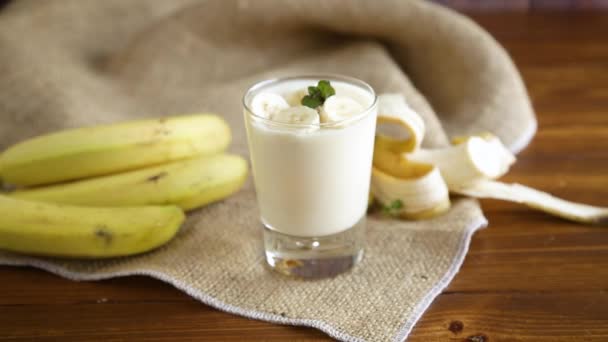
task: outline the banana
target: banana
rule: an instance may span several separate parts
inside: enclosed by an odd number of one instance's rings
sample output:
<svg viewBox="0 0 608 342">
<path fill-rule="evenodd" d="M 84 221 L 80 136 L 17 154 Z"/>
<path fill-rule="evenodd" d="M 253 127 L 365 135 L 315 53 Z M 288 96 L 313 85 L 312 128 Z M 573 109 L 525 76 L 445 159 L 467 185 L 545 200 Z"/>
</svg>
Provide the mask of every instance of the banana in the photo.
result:
<svg viewBox="0 0 608 342">
<path fill-rule="evenodd" d="M 73 129 L 41 136 L 20 143 L 9 148 L 0 155 L 0 177 L 6 183 L 21 186 L 41 185 L 115 173 L 186 158 L 198 155 L 210 155 L 224 150 L 231 140 L 230 129 L 224 120 L 213 114 L 200 114 L 130 122 L 111 125 Z"/>
<path fill-rule="evenodd" d="M 110 207 L 121 206 L 156 205 L 175 204 L 186 210 L 190 210 L 224 198 L 236 192 L 243 184 L 247 176 L 248 170 L 247 163 L 242 157 L 234 155 L 217 155 L 206 157 L 201 157 L 119 174 L 28 190 L 13 191 L 9 196 L 20 199 L 38 201 L 87 206 L 106 206 Z"/>
<path fill-rule="evenodd" d="M 521 203 L 531 207 L 565 219 L 582 223 L 608 226 L 608 208 L 599 207 L 567 201 L 553 196 L 547 193 L 525 186 L 518 184 L 507 184 L 495 181 L 487 180 L 482 180 L 463 188 L 455 189 L 454 192 L 460 194 L 477 198 L 489 198 Z"/>
<path fill-rule="evenodd" d="M 304 98 L 307 94 L 308 96 L 308 91 L 304 89 L 302 89 L 294 92 L 286 96 L 286 100 L 289 105 L 290 106 L 294 107 L 302 105 L 301 102 L 303 97 Z"/>
<path fill-rule="evenodd" d="M 497 155 L 492 158 L 498 159 L 502 165 L 502 171 L 495 177 L 499 177 L 505 174 L 508 170 L 511 165 L 515 163 L 516 158 L 510 150 L 504 146 L 499 138 L 491 133 L 487 132 L 471 136 L 459 136 L 452 138 L 452 145 L 456 145 L 468 142 L 472 138 L 478 137 L 482 139 L 491 146 L 492 152 Z"/>
<path fill-rule="evenodd" d="M 438 168 L 432 164 L 416 162 L 407 158 L 406 152 L 414 151 L 420 146 L 425 129 L 423 120 L 407 106 L 403 98 L 399 95 L 390 94 L 378 96 L 378 125 L 389 125 L 395 128 L 405 129 L 407 137 L 402 140 L 378 134 L 375 140 L 371 186 L 371 190 L 375 198 L 385 207 L 390 206 L 395 200 L 402 204 L 395 214 L 403 218 L 414 219 L 422 219 L 434 217 L 446 211 L 450 208 L 449 192 Z"/>
<path fill-rule="evenodd" d="M 326 99 L 320 111 L 321 117 L 321 121 L 325 123 L 332 122 L 338 122 L 360 114 L 364 109 L 360 103 L 347 96 L 333 95 Z"/>
<path fill-rule="evenodd" d="M 251 109 L 254 114 L 261 116 L 265 118 L 270 118 L 282 110 L 289 108 L 289 105 L 285 99 L 281 96 L 277 94 L 273 93 L 260 93 L 253 98 L 251 102 Z"/>
<path fill-rule="evenodd" d="M 483 133 L 473 135 L 465 136 L 466 135 L 460 136 L 455 136 L 451 138 L 451 144 L 454 145 L 458 145 L 465 142 L 471 138 L 476 136 L 484 139 L 489 141 L 490 140 L 495 138 L 499 140 L 496 136 L 489 132 L 481 132 Z"/>
<path fill-rule="evenodd" d="M 449 195 L 448 189 L 444 182 L 438 169 L 427 165 L 427 172 L 419 177 L 413 178 L 398 178 L 383 172 L 377 168 L 372 168 L 372 174 L 371 189 L 376 199 L 385 205 L 389 205 L 396 200 L 400 200 L 403 204 L 396 214 L 402 218 L 413 219 L 422 219 L 436 216 L 448 210 L 450 206 Z"/>
<path fill-rule="evenodd" d="M 608 208 L 604 208 L 571 202 L 555 197 L 547 193 L 518 184 L 505 184 L 494 180 L 506 174 L 516 158 L 502 143 L 497 137 L 489 133 L 453 138 L 452 146 L 436 149 L 424 149 L 419 147 L 424 133 L 424 126 L 421 118 L 407 106 L 402 95 L 379 95 L 379 114 L 378 125 L 387 124 L 392 128 L 398 127 L 405 130 L 408 134 L 407 138 L 401 140 L 381 135 L 376 136 L 371 186 L 372 191 L 376 199 L 386 206 L 396 199 L 402 200 L 403 206 L 398 214 L 402 217 L 418 219 L 438 215 L 449 208 L 448 192 L 478 198 L 490 198 L 515 202 L 573 221 L 591 224 L 608 225 Z"/>
<path fill-rule="evenodd" d="M 516 159 L 495 136 L 483 138 L 474 136 L 459 144 L 444 148 L 434 149 L 418 149 L 410 153 L 406 153 L 406 158 L 413 161 L 435 165 L 439 168 L 443 177 L 450 188 L 460 187 L 480 179 L 495 179 L 505 174 Z"/>
<path fill-rule="evenodd" d="M 22 253 L 62 257 L 93 258 L 104 258 L 131 255 L 148 251 L 164 244 L 174 237 L 185 218 L 183 211 L 176 206 L 157 206 L 118 208 L 90 208 L 33 202 L 15 199 L 0 195 L 0 249 Z"/>
<path fill-rule="evenodd" d="M 452 193 L 478 198 L 490 198 L 520 203 L 541 211 L 572 221 L 589 224 L 608 225 L 608 208 L 597 207 L 568 201 L 538 190 L 519 184 L 507 184 L 493 180 L 505 174 L 515 160 L 514 156 L 501 142 L 497 137 L 489 133 L 483 133 L 477 136 L 461 137 L 452 138 L 452 142 L 456 147 L 468 144 L 477 139 L 481 139 L 486 142 L 488 151 L 485 156 L 481 154 L 474 158 L 478 159 L 478 164 L 485 163 L 485 170 L 492 169 L 497 172 L 486 172 L 460 183 L 446 179 Z M 461 173 L 466 167 L 457 166 L 454 162 L 455 174 Z"/>
<path fill-rule="evenodd" d="M 383 134 L 383 130 L 386 129 L 391 137 L 398 136 L 405 130 L 405 137 L 399 140 L 394 140 L 400 142 L 400 145 L 391 147 L 394 150 L 402 153 L 415 151 L 420 148 L 425 132 L 425 124 L 421 117 L 407 105 L 405 99 L 401 94 L 381 94 L 378 98 L 379 118 L 377 126 L 380 133 Z"/>
<path fill-rule="evenodd" d="M 277 122 L 300 125 L 318 124 L 320 121 L 319 114 L 315 110 L 305 106 L 298 106 L 284 109 L 274 114 L 270 115 L 270 119 Z"/>
</svg>

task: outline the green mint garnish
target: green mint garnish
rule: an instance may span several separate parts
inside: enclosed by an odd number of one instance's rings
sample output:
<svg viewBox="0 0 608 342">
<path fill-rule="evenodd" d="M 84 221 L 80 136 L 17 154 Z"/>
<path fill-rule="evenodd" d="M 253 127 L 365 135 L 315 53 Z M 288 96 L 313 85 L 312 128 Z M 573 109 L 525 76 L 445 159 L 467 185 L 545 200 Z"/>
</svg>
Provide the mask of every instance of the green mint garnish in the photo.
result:
<svg viewBox="0 0 608 342">
<path fill-rule="evenodd" d="M 314 97 L 322 98 L 322 94 L 319 88 L 314 86 L 309 86 L 308 89 L 309 96 Z"/>
<path fill-rule="evenodd" d="M 324 103 L 326 99 L 335 94 L 335 89 L 331 85 L 329 81 L 325 80 L 320 80 L 316 86 L 308 86 L 308 95 L 304 96 L 301 101 L 302 105 L 315 109 L 320 106 Z"/>
<path fill-rule="evenodd" d="M 319 97 L 314 97 L 309 95 L 302 97 L 301 104 L 303 105 L 310 108 L 315 109 L 323 104 L 323 100 Z"/>
<path fill-rule="evenodd" d="M 318 83 L 317 88 L 320 92 L 324 99 L 326 99 L 333 95 L 335 95 L 335 90 L 331 85 L 329 81 L 325 80 L 320 80 Z"/>
<path fill-rule="evenodd" d="M 403 202 L 399 199 L 393 201 L 388 205 L 384 205 L 382 208 L 382 212 L 387 215 L 396 216 L 403 207 Z"/>
</svg>

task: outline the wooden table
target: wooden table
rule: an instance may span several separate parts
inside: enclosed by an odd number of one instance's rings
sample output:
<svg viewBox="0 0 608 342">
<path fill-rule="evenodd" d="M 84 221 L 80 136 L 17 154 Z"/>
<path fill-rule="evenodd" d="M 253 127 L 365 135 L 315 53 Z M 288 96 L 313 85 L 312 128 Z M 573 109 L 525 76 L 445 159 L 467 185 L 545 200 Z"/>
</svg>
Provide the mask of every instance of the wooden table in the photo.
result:
<svg viewBox="0 0 608 342">
<path fill-rule="evenodd" d="M 489 228 L 476 233 L 463 268 L 448 289 L 438 297 L 414 329 L 409 341 L 608 341 L 608 230 L 565 222 L 517 205 L 493 201 L 483 201 L 483 207 L 490 222 Z M 496 36 L 512 55 L 523 74 L 539 117 L 539 131 L 531 145 L 524 151 L 507 179 L 540 188 L 573 200 L 608 206 L 608 12 L 603 13 L 495 14 L 474 15 L 474 19 Z M 274 325 L 230 315 L 201 304 L 168 285 L 151 279 L 136 277 L 98 282 L 72 282 L 34 269 L 0 267 L 0 341 L 7 337 L 19 340 L 129 341 L 146 339 L 158 341 L 206 340 L 253 341 L 323 341 L 330 340 L 317 330 Z"/>
</svg>

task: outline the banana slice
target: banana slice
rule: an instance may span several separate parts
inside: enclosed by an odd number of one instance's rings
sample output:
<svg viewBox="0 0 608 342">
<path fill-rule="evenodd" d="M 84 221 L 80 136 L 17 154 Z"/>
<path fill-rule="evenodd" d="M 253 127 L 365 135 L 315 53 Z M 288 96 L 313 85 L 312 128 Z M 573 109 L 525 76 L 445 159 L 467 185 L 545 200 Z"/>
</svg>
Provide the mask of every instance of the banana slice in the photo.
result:
<svg viewBox="0 0 608 342">
<path fill-rule="evenodd" d="M 438 167 L 450 189 L 459 187 L 481 179 L 496 179 L 507 173 L 515 158 L 502 144 L 498 138 L 494 137 L 485 139 L 477 136 L 473 136 L 459 144 L 443 148 L 433 149 L 419 149 L 405 155 L 408 159 L 416 162 L 432 164 Z"/>
<path fill-rule="evenodd" d="M 307 90 L 303 89 L 294 92 L 291 94 L 286 95 L 286 98 L 289 105 L 293 107 L 302 105 L 301 104 L 302 98 L 309 94 L 308 93 Z"/>
<path fill-rule="evenodd" d="M 453 137 L 451 141 L 453 145 L 457 145 L 465 143 L 473 137 L 477 137 L 481 138 L 488 143 L 494 152 L 497 156 L 495 157 L 503 162 L 503 168 L 506 167 L 507 168 L 513 164 L 516 160 L 516 158 L 510 150 L 504 146 L 499 138 L 493 134 L 488 132 L 482 133 L 470 136 L 461 136 Z M 496 176 L 497 178 L 503 174 Z M 503 171 L 506 173 L 507 170 Z"/>
<path fill-rule="evenodd" d="M 428 165 L 418 165 L 426 168 L 426 172 L 419 177 L 411 178 L 400 178 L 384 172 L 375 166 L 372 170 L 371 188 L 375 198 L 382 204 L 387 205 L 395 200 L 399 200 L 404 204 L 397 214 L 401 217 L 408 219 L 423 219 L 435 217 L 447 211 L 450 207 L 450 202 L 448 189 L 438 169 L 438 168 Z"/>
<path fill-rule="evenodd" d="M 298 106 L 284 109 L 273 114 L 269 117 L 271 120 L 284 123 L 305 125 L 308 124 L 318 124 L 320 121 L 319 114 L 315 110 L 305 106 Z"/>
<path fill-rule="evenodd" d="M 344 96 L 334 95 L 327 98 L 321 109 L 321 120 L 323 123 L 330 122 L 338 122 L 349 118 L 361 113 L 364 109 L 362 105 L 358 102 L 349 97 Z"/>
<path fill-rule="evenodd" d="M 393 129 L 404 130 L 408 138 L 398 140 L 391 138 L 394 142 L 393 151 L 402 153 L 411 152 L 418 149 L 422 142 L 425 132 L 425 125 L 423 120 L 418 113 L 409 107 L 405 100 L 404 96 L 400 94 L 383 94 L 378 96 L 378 120 L 377 124 L 379 131 L 384 126 L 392 126 Z"/>
<path fill-rule="evenodd" d="M 267 118 L 269 118 L 277 113 L 282 110 L 289 108 L 289 105 L 285 99 L 281 96 L 277 94 L 273 93 L 260 93 L 253 98 L 251 102 L 251 108 L 254 114 Z"/>
</svg>

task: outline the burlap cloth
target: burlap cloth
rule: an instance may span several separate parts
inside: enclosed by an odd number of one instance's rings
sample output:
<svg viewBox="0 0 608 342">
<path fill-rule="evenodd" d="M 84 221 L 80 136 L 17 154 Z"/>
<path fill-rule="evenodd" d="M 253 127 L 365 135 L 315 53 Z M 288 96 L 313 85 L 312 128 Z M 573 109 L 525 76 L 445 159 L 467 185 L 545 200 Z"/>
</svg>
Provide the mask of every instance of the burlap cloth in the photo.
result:
<svg viewBox="0 0 608 342">
<path fill-rule="evenodd" d="M 0 14 L 0 149 L 29 137 L 59 129 L 171 114 L 210 111 L 222 114 L 230 124 L 234 135 L 231 151 L 247 156 L 240 97 L 251 83 L 270 77 L 311 73 L 340 73 L 368 81 L 378 92 L 402 92 L 427 124 L 426 147 L 445 144 L 449 135 L 493 131 L 514 151 L 523 148 L 535 132 L 535 121 L 523 83 L 506 53 L 488 34 L 466 18 L 431 3 L 415 1 L 269 0 L 210 0 L 206 1 L 124 0 L 21 0 L 10 3 Z M 227 200 L 193 212 L 177 238 L 161 249 L 144 255 L 105 261 L 68 261 L 30 257 L 0 252 L 0 265 L 33 265 L 75 280 L 94 280 L 136 274 L 148 275 L 166 281 L 204 303 L 232 313 L 278 323 L 311 326 L 345 341 L 383 341 L 404 339 L 428 305 L 452 279 L 464 259 L 472 233 L 487 223 L 475 200 L 457 200 L 449 214 L 429 221 L 407 222 L 372 216 L 368 221 L 366 257 L 353 271 L 333 279 L 314 281 L 293 280 L 266 270 L 262 252 L 262 234 L 251 180 L 242 191 Z"/>
</svg>

